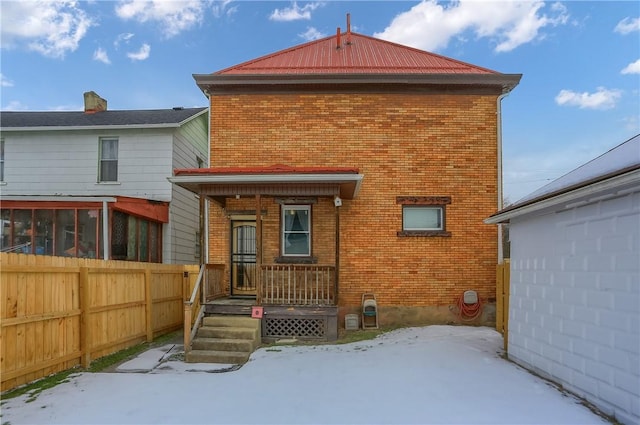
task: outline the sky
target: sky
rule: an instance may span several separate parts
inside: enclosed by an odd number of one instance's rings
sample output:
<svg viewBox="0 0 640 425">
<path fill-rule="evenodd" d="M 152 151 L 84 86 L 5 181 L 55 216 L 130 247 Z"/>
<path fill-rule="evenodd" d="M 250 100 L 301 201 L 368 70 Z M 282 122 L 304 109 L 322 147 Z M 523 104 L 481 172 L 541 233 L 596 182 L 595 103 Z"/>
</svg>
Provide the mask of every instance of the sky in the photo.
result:
<svg viewBox="0 0 640 425">
<path fill-rule="evenodd" d="M 259 348 L 240 369 L 222 373 L 230 365 L 191 364 L 171 359 L 178 353 L 171 345 L 152 350 L 118 368 L 118 373 L 77 373 L 67 382 L 46 390 L 29 403 L 30 394 L 2 401 L 1 422 L 13 425 L 30 424 L 191 424 L 206 423 L 229 424 L 576 424 L 585 425 L 610 423 L 594 413 L 574 397 L 501 357 L 502 337 L 495 330 L 484 327 L 449 326 L 429 326 L 396 330 L 371 340 L 341 345 L 270 346 Z"/>
<path fill-rule="evenodd" d="M 192 75 L 211 73 L 258 57 L 336 33 L 338 27 L 345 31 L 347 12 L 351 17 L 351 31 L 432 52 L 507 74 L 523 74 L 520 84 L 501 102 L 504 194 L 508 205 L 640 133 L 640 3 L 636 1 L 487 1 L 483 0 L 433 1 L 317 1 L 167 0 L 71 1 L 0 0 L 0 109 L 4 111 L 83 110 L 83 92 L 94 91 L 107 100 L 109 110 L 207 106 L 207 100 L 196 85 Z"/>
</svg>

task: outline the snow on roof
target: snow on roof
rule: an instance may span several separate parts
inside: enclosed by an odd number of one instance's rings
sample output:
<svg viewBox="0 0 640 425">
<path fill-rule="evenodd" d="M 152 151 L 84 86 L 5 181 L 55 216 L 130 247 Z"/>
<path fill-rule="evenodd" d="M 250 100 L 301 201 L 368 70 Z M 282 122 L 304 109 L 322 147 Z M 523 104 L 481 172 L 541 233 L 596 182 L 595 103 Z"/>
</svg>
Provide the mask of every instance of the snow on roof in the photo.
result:
<svg viewBox="0 0 640 425">
<path fill-rule="evenodd" d="M 632 138 L 613 148 L 607 152 L 557 179 L 519 200 L 516 204 L 522 204 L 560 192 L 584 186 L 630 169 L 640 167 L 640 133 Z"/>
</svg>

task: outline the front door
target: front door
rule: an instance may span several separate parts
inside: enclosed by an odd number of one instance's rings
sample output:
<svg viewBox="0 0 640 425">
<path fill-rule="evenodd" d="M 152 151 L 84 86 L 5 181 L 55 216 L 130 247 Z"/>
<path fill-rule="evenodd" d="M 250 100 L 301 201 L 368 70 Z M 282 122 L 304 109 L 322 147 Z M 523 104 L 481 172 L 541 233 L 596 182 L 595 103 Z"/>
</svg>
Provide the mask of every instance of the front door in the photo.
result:
<svg viewBox="0 0 640 425">
<path fill-rule="evenodd" d="M 236 221 L 232 221 L 231 265 L 231 295 L 235 296 L 256 297 L 256 279 L 257 275 L 256 270 L 256 225 L 255 221 L 240 220 Z"/>
</svg>

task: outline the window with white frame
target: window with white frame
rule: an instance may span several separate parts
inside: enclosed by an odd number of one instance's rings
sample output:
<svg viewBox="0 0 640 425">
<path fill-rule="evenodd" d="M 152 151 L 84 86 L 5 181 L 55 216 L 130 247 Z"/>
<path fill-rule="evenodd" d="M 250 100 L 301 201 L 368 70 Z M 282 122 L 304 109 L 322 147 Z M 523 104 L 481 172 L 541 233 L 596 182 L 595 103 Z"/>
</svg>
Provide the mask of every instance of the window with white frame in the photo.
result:
<svg viewBox="0 0 640 425">
<path fill-rule="evenodd" d="M 99 182 L 117 182 L 118 176 L 118 138 L 101 138 L 99 148 L 100 159 L 99 164 Z"/>
<path fill-rule="evenodd" d="M 282 205 L 282 221 L 281 225 L 282 233 L 282 239 L 281 243 L 283 256 L 311 256 L 311 205 Z"/>
<path fill-rule="evenodd" d="M 403 230 L 416 231 L 438 231 L 443 230 L 443 208 L 439 206 L 430 207 L 416 206 L 408 206 L 406 204 L 403 208 Z"/>
<path fill-rule="evenodd" d="M 396 198 L 396 203 L 402 205 L 402 230 L 398 232 L 398 236 L 452 236 L 446 229 L 446 205 L 451 204 L 451 198 L 447 196 L 400 196 Z"/>
</svg>

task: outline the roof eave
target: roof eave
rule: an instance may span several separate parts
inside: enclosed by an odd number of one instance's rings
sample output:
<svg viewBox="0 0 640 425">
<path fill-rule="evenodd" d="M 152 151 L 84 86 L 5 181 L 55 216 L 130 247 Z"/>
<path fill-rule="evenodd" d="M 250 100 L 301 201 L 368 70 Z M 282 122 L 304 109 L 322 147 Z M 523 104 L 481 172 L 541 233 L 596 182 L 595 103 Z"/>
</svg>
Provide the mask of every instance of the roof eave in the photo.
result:
<svg viewBox="0 0 640 425">
<path fill-rule="evenodd" d="M 252 87 L 271 87 L 281 85 L 291 86 L 314 85 L 347 85 L 355 83 L 377 85 L 424 85 L 447 86 L 492 86 L 499 87 L 504 94 L 510 92 L 520 81 L 522 74 L 450 74 L 446 73 L 434 74 L 395 73 L 391 74 L 377 73 L 343 73 L 339 74 L 240 74 L 236 75 L 198 74 L 192 74 L 199 88 L 207 95 L 226 88 L 235 86 Z"/>
<path fill-rule="evenodd" d="M 197 194 L 200 186 L 238 184 L 242 185 L 269 184 L 308 184 L 323 183 L 344 184 L 353 185 L 353 190 L 346 199 L 354 199 L 358 195 L 364 175 L 360 174 L 346 173 L 337 173 L 333 174 L 323 173 L 274 173 L 272 174 L 248 174 L 192 175 L 179 175 L 167 178 L 170 182 Z"/>
<path fill-rule="evenodd" d="M 180 128 L 187 120 L 182 123 L 152 124 L 115 125 L 78 126 L 41 126 L 19 127 L 0 127 L 0 131 L 5 132 L 14 131 L 12 132 L 39 131 L 70 131 L 93 130 L 114 130 L 137 129 L 171 129 Z"/>
<path fill-rule="evenodd" d="M 636 168 L 621 174 L 612 175 L 598 180 L 584 183 L 577 187 L 570 188 L 537 198 L 528 201 L 520 205 L 516 204 L 500 211 L 484 220 L 485 224 L 501 224 L 510 222 L 511 219 L 529 214 L 536 213 L 556 207 L 564 204 L 567 208 L 571 208 L 583 203 L 592 202 L 613 196 L 622 195 L 628 192 L 637 191 L 640 184 L 640 168 Z"/>
</svg>

